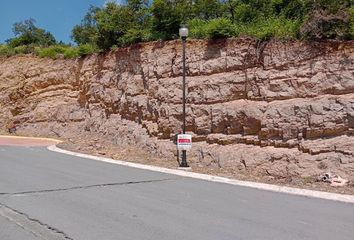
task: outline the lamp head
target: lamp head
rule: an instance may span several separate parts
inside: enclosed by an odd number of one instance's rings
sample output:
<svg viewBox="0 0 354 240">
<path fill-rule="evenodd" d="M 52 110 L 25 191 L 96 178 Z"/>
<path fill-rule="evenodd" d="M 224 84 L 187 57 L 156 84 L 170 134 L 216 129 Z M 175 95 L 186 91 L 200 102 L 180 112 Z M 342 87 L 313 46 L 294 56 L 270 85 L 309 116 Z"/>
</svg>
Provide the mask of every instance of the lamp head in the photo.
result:
<svg viewBox="0 0 354 240">
<path fill-rule="evenodd" d="M 179 34 L 182 39 L 186 39 L 188 36 L 189 31 L 186 25 L 181 25 L 180 29 L 179 30 Z"/>
</svg>

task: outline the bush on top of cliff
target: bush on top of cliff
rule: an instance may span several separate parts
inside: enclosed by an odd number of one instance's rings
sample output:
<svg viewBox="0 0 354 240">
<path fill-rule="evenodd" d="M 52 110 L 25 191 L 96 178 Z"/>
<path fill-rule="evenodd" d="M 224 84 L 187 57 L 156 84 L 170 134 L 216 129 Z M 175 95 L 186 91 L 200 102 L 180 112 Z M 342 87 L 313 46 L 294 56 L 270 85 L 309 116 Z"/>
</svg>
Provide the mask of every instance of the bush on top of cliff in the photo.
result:
<svg viewBox="0 0 354 240">
<path fill-rule="evenodd" d="M 244 36 L 256 37 L 263 40 L 272 38 L 285 39 L 354 39 L 354 13 L 353 8 L 354 0 L 255 0 L 156 0 L 152 1 L 144 0 L 127 0 L 125 5 L 111 1 L 101 8 L 91 7 L 85 17 L 80 24 L 74 27 L 72 34 L 73 40 L 78 44 L 91 44 L 102 50 L 124 46 L 128 46 L 135 43 L 156 40 L 178 39 L 178 29 L 182 23 L 188 23 L 190 30 L 190 37 L 211 39 Z"/>
<path fill-rule="evenodd" d="M 216 18 L 218 19 L 213 19 L 208 21 L 200 19 L 192 19 L 188 24 L 190 31 L 190 37 L 195 38 L 202 38 L 200 39 L 207 38 L 211 39 L 224 38 L 228 38 L 233 37 L 238 35 L 237 29 L 235 25 L 229 19 L 225 18 Z"/>
<path fill-rule="evenodd" d="M 46 57 L 54 59 L 63 58 L 76 58 L 81 56 L 85 56 L 96 52 L 98 51 L 95 47 L 89 44 L 84 44 L 77 47 L 74 47 L 66 45 L 55 45 L 45 48 L 39 48 L 37 53 L 39 57 Z"/>
<path fill-rule="evenodd" d="M 297 39 L 315 40 L 330 39 L 354 40 L 354 0 L 219 0 L 126 0 L 124 5 L 111 0 L 102 7 L 91 7 L 80 24 L 75 26 L 72 31 L 72 38 L 79 46 L 74 47 L 63 44 L 58 44 L 52 35 L 48 32 L 35 26 L 33 18 L 13 25 L 15 37 L 7 41 L 7 45 L 0 47 L 0 56 L 10 56 L 16 54 L 32 53 L 44 57 L 58 58 L 62 57 L 71 58 L 131 45 L 136 43 L 157 40 L 178 39 L 178 29 L 182 23 L 188 23 L 190 31 L 190 38 L 211 39 L 236 37 L 240 36 L 257 38 L 263 40 L 268 40 L 273 38 L 286 40 Z"/>
</svg>

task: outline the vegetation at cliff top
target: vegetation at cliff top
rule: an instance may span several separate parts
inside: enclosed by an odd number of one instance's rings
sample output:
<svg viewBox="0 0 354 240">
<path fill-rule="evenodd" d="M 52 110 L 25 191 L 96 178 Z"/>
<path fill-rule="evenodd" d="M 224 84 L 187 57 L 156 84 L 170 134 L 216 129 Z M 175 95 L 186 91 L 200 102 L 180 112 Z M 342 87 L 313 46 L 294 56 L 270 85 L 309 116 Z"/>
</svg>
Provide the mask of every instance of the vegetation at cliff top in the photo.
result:
<svg viewBox="0 0 354 240">
<path fill-rule="evenodd" d="M 354 40 L 354 0 L 203 0 L 127 0 L 125 5 L 118 4 L 114 1 L 110 1 L 102 8 L 94 7 L 90 8 L 81 23 L 75 26 L 72 31 L 72 38 L 78 46 L 73 46 L 57 42 L 52 34 L 35 26 L 35 21 L 31 19 L 14 24 L 13 30 L 15 37 L 8 40 L 5 45 L 0 45 L 0 56 L 10 56 L 16 54 L 33 53 L 42 57 L 59 58 L 57 57 L 73 58 L 96 52 L 128 46 L 136 43 L 157 40 L 168 40 L 178 38 L 178 30 L 181 24 L 187 24 L 190 30 L 190 38 L 210 39 L 236 37 L 252 37 L 262 40 L 268 40 L 273 38 L 286 40 L 297 39 L 316 40 L 331 39 Z"/>
</svg>

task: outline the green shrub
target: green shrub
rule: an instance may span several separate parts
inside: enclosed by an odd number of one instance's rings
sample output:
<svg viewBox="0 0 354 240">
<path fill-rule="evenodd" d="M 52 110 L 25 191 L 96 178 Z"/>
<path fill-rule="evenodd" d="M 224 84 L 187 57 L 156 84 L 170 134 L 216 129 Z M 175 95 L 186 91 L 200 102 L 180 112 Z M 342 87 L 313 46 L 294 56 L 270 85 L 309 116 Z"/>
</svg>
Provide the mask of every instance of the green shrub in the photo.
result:
<svg viewBox="0 0 354 240">
<path fill-rule="evenodd" d="M 66 58 L 74 58 L 91 54 L 97 51 L 97 48 L 89 44 L 84 44 L 76 47 L 61 45 L 57 45 L 46 48 L 39 48 L 38 52 L 38 56 L 41 57 L 48 57 L 53 59 L 57 59 L 61 57 Z"/>
<path fill-rule="evenodd" d="M 28 54 L 33 52 L 33 48 L 31 46 L 21 45 L 22 46 L 18 46 L 14 48 L 15 53 L 18 54 Z"/>
<path fill-rule="evenodd" d="M 14 48 L 15 54 L 26 54 L 27 52 L 27 46 L 21 45 L 23 46 L 18 46 Z"/>
<path fill-rule="evenodd" d="M 64 57 L 66 58 L 73 59 L 71 58 L 76 58 L 80 56 L 79 53 L 77 46 L 76 48 L 72 47 L 67 47 L 64 52 Z"/>
<path fill-rule="evenodd" d="M 195 19 L 191 20 L 188 24 L 190 31 L 190 37 L 195 38 L 202 39 L 206 38 L 208 39 L 225 38 L 241 36 L 248 36 L 257 38 L 262 40 L 266 40 L 272 38 L 283 39 L 288 40 L 297 38 L 299 34 L 299 30 L 301 23 L 299 20 L 295 20 L 287 19 L 284 17 L 277 17 L 279 18 L 261 19 L 251 23 L 245 24 L 244 23 L 234 24 L 228 19 L 221 18 L 208 21 L 203 20 L 199 19 Z"/>
<path fill-rule="evenodd" d="M 39 49 L 39 54 L 38 52 L 39 57 L 43 57 L 42 58 L 46 57 L 50 58 L 55 59 L 59 58 L 60 56 L 64 56 L 65 51 L 65 47 L 57 45 L 53 45 L 55 46 L 46 47 L 48 48 L 43 48 Z"/>
<path fill-rule="evenodd" d="M 224 18 L 216 18 L 218 19 L 214 19 L 210 20 L 206 26 L 206 31 L 208 38 L 214 39 L 221 38 L 227 38 L 235 36 L 237 36 L 237 32 L 235 27 L 231 20 Z"/>
<path fill-rule="evenodd" d="M 16 53 L 14 49 L 14 48 L 11 47 L 7 45 L 0 45 L 0 56 L 5 57 L 9 57 L 15 55 Z"/>
<path fill-rule="evenodd" d="M 85 44 L 78 46 L 78 52 L 79 56 L 83 56 L 91 54 L 96 52 L 99 50 L 96 47 L 91 44 Z"/>
<path fill-rule="evenodd" d="M 351 39 L 351 24 L 352 22 L 351 9 L 341 10 L 335 11 L 319 9 L 314 11 L 304 19 L 304 23 L 301 27 L 301 34 L 302 38 L 309 39 Z"/>
<path fill-rule="evenodd" d="M 250 5 L 242 3 L 235 7 L 235 15 L 237 20 L 243 23 L 247 23 L 251 22 L 257 17 L 257 13 L 256 9 L 253 9 Z"/>
<path fill-rule="evenodd" d="M 15 47 L 11 47 L 13 46 L 6 44 L 8 45 L 0 45 L 0 56 L 6 56 L 6 57 L 14 55 L 29 54 L 33 54 L 38 55 L 38 49 L 40 49 L 40 47 L 38 47 L 32 44 L 28 45 L 22 45 Z"/>
<path fill-rule="evenodd" d="M 208 22 L 204 20 L 200 19 L 192 19 L 192 20 L 188 22 L 189 31 L 190 33 L 190 37 L 193 38 L 200 39 L 207 38 L 206 25 L 207 27 Z"/>
<path fill-rule="evenodd" d="M 350 34 L 349 38 L 352 40 L 354 40 L 354 6 L 350 8 L 349 11 L 350 18 L 349 23 L 349 36 Z"/>
<path fill-rule="evenodd" d="M 299 30 L 301 23 L 299 20 L 292 20 L 281 17 L 282 18 L 274 18 L 259 20 L 250 24 L 244 25 L 238 25 L 237 27 L 239 32 L 241 36 L 248 36 L 257 38 L 263 40 L 267 40 L 273 38 L 287 40 L 296 39 L 299 35 Z"/>
<path fill-rule="evenodd" d="M 213 19 L 209 21 L 207 21 L 199 19 L 194 19 L 189 22 L 190 36 L 193 38 L 207 38 L 211 39 L 226 38 L 237 36 L 238 34 L 237 30 L 235 26 L 231 21 L 231 20 L 224 18 L 216 18 L 218 19 Z"/>
<path fill-rule="evenodd" d="M 152 40 L 152 35 L 148 30 L 138 29 L 130 29 L 129 31 L 120 38 L 119 39 L 119 46 L 123 46 L 123 47 L 131 45 L 137 43 L 142 42 L 146 42 Z"/>
</svg>

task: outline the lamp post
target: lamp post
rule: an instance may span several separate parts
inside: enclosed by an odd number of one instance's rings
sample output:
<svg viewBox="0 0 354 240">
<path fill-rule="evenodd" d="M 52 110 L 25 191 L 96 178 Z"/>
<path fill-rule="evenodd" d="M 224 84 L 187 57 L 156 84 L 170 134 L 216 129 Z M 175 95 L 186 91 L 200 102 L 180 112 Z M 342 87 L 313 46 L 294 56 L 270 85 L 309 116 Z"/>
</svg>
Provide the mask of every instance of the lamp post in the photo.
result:
<svg viewBox="0 0 354 240">
<path fill-rule="evenodd" d="M 185 88 L 186 80 L 186 42 L 188 35 L 188 28 L 184 25 L 182 25 L 179 30 L 179 34 L 182 40 L 183 48 L 183 94 L 183 134 L 187 133 L 186 132 L 186 86 Z M 183 168 L 188 168 L 189 166 L 187 162 L 187 157 L 186 150 L 182 150 L 182 160 L 180 164 L 180 167 Z"/>
</svg>

